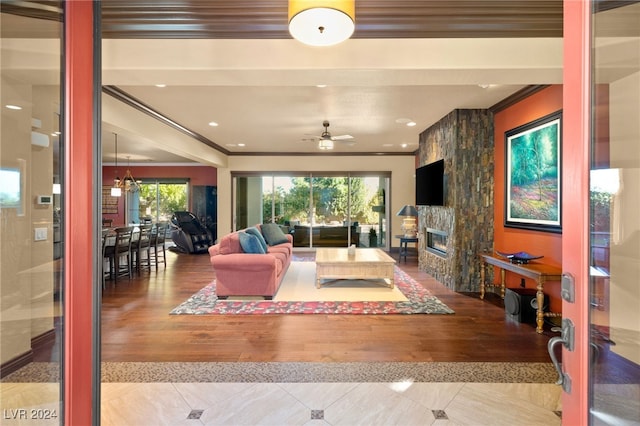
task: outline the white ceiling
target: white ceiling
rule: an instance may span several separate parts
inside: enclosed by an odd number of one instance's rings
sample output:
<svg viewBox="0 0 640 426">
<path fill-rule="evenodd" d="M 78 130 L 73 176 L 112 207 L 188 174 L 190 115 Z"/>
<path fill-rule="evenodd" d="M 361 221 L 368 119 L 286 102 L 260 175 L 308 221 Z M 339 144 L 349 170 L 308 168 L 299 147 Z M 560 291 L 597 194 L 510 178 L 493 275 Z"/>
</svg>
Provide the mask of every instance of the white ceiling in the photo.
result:
<svg viewBox="0 0 640 426">
<path fill-rule="evenodd" d="M 455 108 L 488 108 L 528 85 L 562 83 L 562 38 L 496 39 L 353 39 L 332 47 L 308 47 L 294 40 L 138 40 L 108 39 L 103 41 L 103 85 L 114 86 L 182 126 L 206 138 L 227 154 L 268 153 L 319 153 L 314 137 L 322 134 L 322 120 L 329 120 L 331 135 L 352 134 L 356 143 L 337 143 L 333 153 L 408 153 L 417 150 L 419 134 Z M 206 151 L 220 153 L 200 142 L 186 141 L 183 134 L 155 120 L 132 120 L 136 113 L 133 108 L 104 94 L 103 113 L 103 159 L 107 164 L 114 161 L 114 133 L 118 133 L 119 162 L 129 157 L 131 164 L 154 162 L 200 162 L 212 164 Z M 397 119 L 410 119 L 418 123 L 414 128 L 398 123 Z M 217 127 L 208 126 L 211 121 L 219 123 Z M 167 84 L 159 89 L 155 84 Z"/>
<path fill-rule="evenodd" d="M 322 122 L 329 119 L 332 135 L 351 134 L 356 144 L 336 143 L 335 153 L 410 153 L 417 149 L 418 134 L 455 108 L 489 108 L 527 85 L 562 84 L 562 38 L 437 38 L 385 39 L 355 38 L 333 47 L 309 47 L 291 39 L 274 38 L 264 39 L 130 39 L 108 38 L 103 41 L 102 64 L 102 84 L 127 93 L 182 127 L 183 132 L 136 110 L 108 94 L 103 94 L 103 162 L 114 162 L 114 132 L 119 136 L 118 160 L 133 163 L 200 163 L 212 165 L 223 165 L 227 155 L 259 154 L 318 154 L 317 145 L 312 139 L 323 131 Z M 55 20 L 33 20 L 3 13 L 1 26 L 3 75 L 29 84 L 57 85 L 60 76 L 59 25 Z M 637 13 L 640 3 L 633 9 L 623 8 L 602 12 L 599 31 L 612 37 L 598 43 L 638 43 Z M 635 57 L 628 58 L 630 49 L 610 49 L 596 56 L 603 70 L 596 77 L 604 83 L 634 70 Z M 414 127 L 406 127 L 397 119 L 412 119 L 418 124 Z M 257 20 L 252 30 L 264 29 Z M 209 121 L 218 121 L 219 127 L 209 127 Z M 155 87 L 159 83 L 167 84 L 165 88 Z M 507 28 L 519 28 L 517 22 Z"/>
<path fill-rule="evenodd" d="M 291 39 L 104 39 L 102 47 L 102 84 L 126 93 L 184 128 L 184 133 L 136 110 L 108 94 L 103 93 L 103 161 L 107 164 L 115 162 L 114 133 L 118 134 L 118 161 L 132 164 L 155 163 L 200 163 L 212 165 L 224 165 L 226 154 L 319 154 L 314 138 L 323 132 L 323 120 L 329 120 L 331 135 L 353 135 L 355 143 L 336 142 L 335 153 L 411 153 L 418 148 L 418 135 L 455 108 L 489 108 L 527 85 L 562 84 L 562 38 L 424 39 L 363 39 L 359 38 L 331 47 L 309 47 Z M 39 28 L 53 27 L 42 34 L 45 39 L 21 38 L 19 30 L 28 26 L 26 17 L 3 15 L 3 74 L 19 80 L 26 80 L 34 84 L 55 84 L 59 78 L 59 43 L 56 38 L 46 38 L 46 34 L 55 34 L 55 22 L 39 21 Z M 410 119 L 418 124 L 414 127 L 408 127 L 397 120 Z M 211 121 L 219 123 L 217 127 L 208 126 Z"/>
</svg>

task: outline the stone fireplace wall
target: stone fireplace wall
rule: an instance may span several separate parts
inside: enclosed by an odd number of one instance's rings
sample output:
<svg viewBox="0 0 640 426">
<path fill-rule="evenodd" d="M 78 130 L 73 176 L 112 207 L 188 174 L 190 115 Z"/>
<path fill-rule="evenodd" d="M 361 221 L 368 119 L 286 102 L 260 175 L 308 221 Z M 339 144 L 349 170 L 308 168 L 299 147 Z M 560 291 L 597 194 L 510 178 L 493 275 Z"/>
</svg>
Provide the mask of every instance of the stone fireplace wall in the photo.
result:
<svg viewBox="0 0 640 426">
<path fill-rule="evenodd" d="M 492 250 L 493 245 L 494 215 L 493 191 L 494 185 L 494 145 L 493 114 L 487 110 L 459 110 L 453 111 L 420 134 L 418 154 L 419 158 L 418 167 L 422 166 L 443 158 L 445 162 L 445 174 L 447 183 L 445 197 L 445 206 L 418 206 L 419 268 L 425 271 L 452 290 L 467 292 L 479 291 L 480 264 L 479 253 Z M 427 227 L 448 233 L 446 254 L 438 254 L 426 250 L 427 238 Z"/>
</svg>

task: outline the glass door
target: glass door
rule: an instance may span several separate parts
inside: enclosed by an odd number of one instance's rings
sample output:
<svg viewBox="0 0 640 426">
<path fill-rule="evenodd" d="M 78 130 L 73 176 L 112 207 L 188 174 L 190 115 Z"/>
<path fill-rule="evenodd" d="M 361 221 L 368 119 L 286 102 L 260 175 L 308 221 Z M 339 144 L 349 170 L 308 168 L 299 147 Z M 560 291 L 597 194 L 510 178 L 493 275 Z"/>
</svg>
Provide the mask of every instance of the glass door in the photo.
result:
<svg viewBox="0 0 640 426">
<path fill-rule="evenodd" d="M 310 179 L 303 176 L 277 175 L 275 176 L 262 176 L 262 217 L 264 222 L 271 222 L 279 224 L 284 231 L 292 235 L 294 239 L 294 247 L 309 247 L 311 235 L 310 231 Z"/>
<path fill-rule="evenodd" d="M 2 379 L 0 403 L 3 424 L 60 424 L 63 416 L 61 384 L 63 355 L 62 346 L 63 303 L 65 290 L 63 269 L 64 253 L 62 249 L 65 224 L 63 210 L 65 195 L 61 189 L 65 173 L 61 112 L 61 68 L 62 10 L 55 5 L 45 6 L 37 2 L 16 2 L 8 6 L 3 2 L 0 16 L 2 31 L 0 41 L 1 116 L 0 159 L 0 292 L 2 299 L 0 310 L 0 375 Z M 29 72 L 24 72 L 28 63 Z M 46 380 L 41 379 L 45 371 Z"/>
<path fill-rule="evenodd" d="M 349 212 L 350 202 L 349 181 L 347 177 L 329 176 L 325 177 L 311 177 L 311 246 L 316 247 L 348 247 L 354 235 L 349 232 Z"/>
<path fill-rule="evenodd" d="M 387 197 L 389 185 L 390 185 L 389 178 L 384 176 L 356 176 L 351 178 L 353 195 L 352 198 L 352 213 L 353 220 L 357 223 L 360 235 L 360 240 L 363 247 L 379 247 L 388 249 L 390 245 L 388 234 L 388 207 L 389 203 Z"/>
<path fill-rule="evenodd" d="M 353 175 L 349 173 L 343 175 L 315 174 L 289 175 L 235 176 L 233 180 L 235 209 L 234 230 L 243 229 L 258 223 L 272 222 L 279 224 L 284 231 L 293 235 L 295 248 L 329 247 L 347 247 L 354 244 L 358 247 L 381 247 L 388 248 L 386 196 L 389 185 L 389 177 L 376 175 Z"/>
<path fill-rule="evenodd" d="M 134 223 L 139 223 L 144 220 L 150 220 L 154 222 L 169 222 L 172 216 L 175 211 L 188 211 L 188 181 L 153 180 L 143 179 L 138 192 L 131 193 L 136 199 L 132 204 L 132 213 L 134 216 Z"/>
<path fill-rule="evenodd" d="M 263 180 L 263 176 L 238 176 L 233 179 L 235 189 L 234 193 L 235 207 L 233 230 L 240 230 L 263 222 L 263 201 L 264 197 Z M 268 184 L 272 181 L 267 181 L 267 186 L 272 187 Z M 266 204 L 271 205 L 270 199 Z"/>
<path fill-rule="evenodd" d="M 592 124 L 590 191 L 590 381 L 590 422 L 595 425 L 636 424 L 640 418 L 640 308 L 640 222 L 638 214 L 640 197 L 640 2 L 609 2 L 619 4 L 607 7 L 607 2 L 594 2 L 592 22 L 593 29 Z"/>
</svg>

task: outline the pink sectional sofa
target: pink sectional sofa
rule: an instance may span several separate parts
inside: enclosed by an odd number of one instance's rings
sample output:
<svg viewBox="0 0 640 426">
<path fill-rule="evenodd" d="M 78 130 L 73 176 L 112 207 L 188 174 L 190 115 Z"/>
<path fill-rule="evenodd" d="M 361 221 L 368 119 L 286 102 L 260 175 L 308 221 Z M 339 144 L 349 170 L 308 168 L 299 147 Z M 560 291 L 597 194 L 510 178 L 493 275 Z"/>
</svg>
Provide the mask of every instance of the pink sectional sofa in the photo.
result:
<svg viewBox="0 0 640 426">
<path fill-rule="evenodd" d="M 219 242 L 209 248 L 210 260 L 216 275 L 216 293 L 219 298 L 224 299 L 230 296 L 262 296 L 266 299 L 272 299 L 279 287 L 291 262 L 293 246 L 293 237 L 289 234 L 281 234 L 280 240 L 287 241 L 271 245 L 267 244 L 266 253 L 249 253 L 243 250 L 239 234 L 245 230 L 231 233 L 221 238 Z M 260 230 L 262 226 L 258 225 L 254 228 Z M 269 241 L 268 237 L 264 242 Z"/>
</svg>

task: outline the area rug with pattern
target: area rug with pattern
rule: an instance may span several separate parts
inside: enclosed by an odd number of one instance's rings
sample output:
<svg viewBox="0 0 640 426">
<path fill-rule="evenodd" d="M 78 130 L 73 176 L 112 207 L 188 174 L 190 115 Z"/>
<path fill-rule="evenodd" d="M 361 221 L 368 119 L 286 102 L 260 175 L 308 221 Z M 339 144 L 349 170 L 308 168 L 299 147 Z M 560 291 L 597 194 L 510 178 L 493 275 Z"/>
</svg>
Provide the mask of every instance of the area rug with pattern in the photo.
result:
<svg viewBox="0 0 640 426">
<path fill-rule="evenodd" d="M 342 286 L 338 285 L 331 290 L 335 296 L 328 300 L 323 288 L 316 290 L 314 279 L 308 276 L 302 281 L 307 289 L 303 294 L 296 291 L 286 291 L 281 288 L 290 285 L 284 282 L 273 300 L 254 300 L 242 298 L 222 300 L 216 296 L 216 285 L 214 281 L 206 286 L 170 312 L 171 315 L 254 315 L 277 314 L 367 314 L 371 315 L 386 314 L 454 314 L 452 310 L 402 270 L 395 267 L 394 275 L 395 293 L 401 293 L 399 298 L 390 289 L 377 285 L 350 286 L 348 283 Z M 287 296 L 288 300 L 279 300 L 278 296 L 284 294 L 298 294 L 301 300 L 296 300 L 296 296 Z M 293 274 L 292 269 L 300 268 L 293 261 L 287 274 Z M 302 262 L 307 270 L 311 262 Z M 341 297 L 340 291 L 349 297 Z M 300 285 L 300 281 L 291 285 Z M 314 291 L 317 297 L 313 298 Z M 359 300 L 358 295 L 362 296 Z"/>
</svg>

